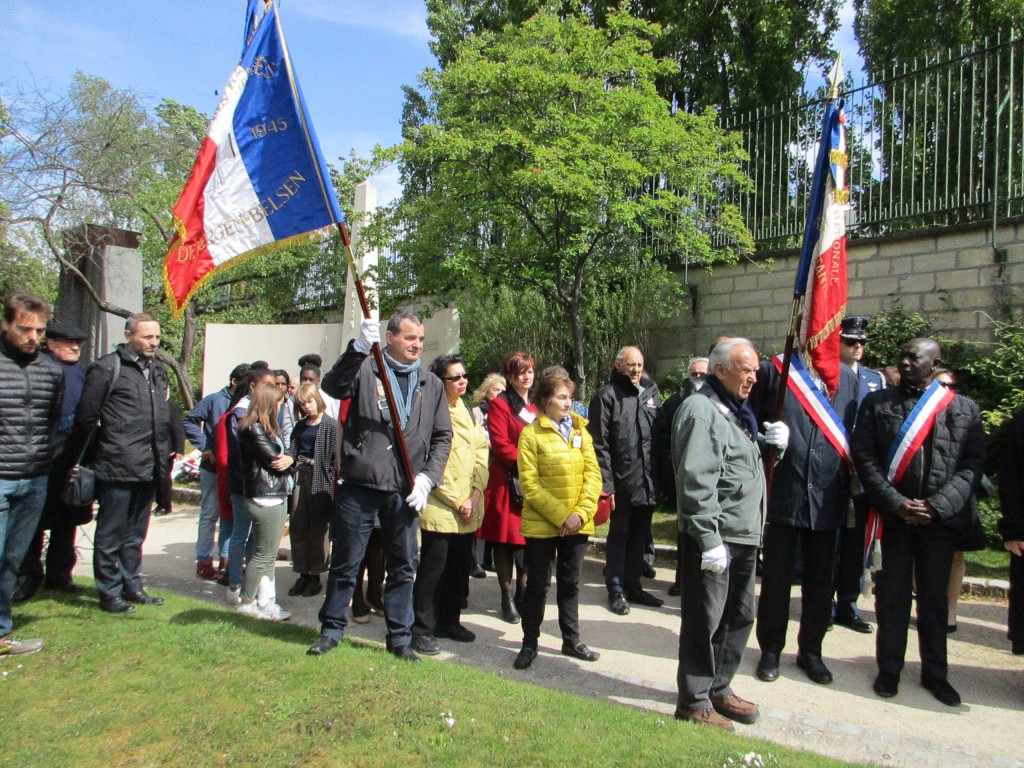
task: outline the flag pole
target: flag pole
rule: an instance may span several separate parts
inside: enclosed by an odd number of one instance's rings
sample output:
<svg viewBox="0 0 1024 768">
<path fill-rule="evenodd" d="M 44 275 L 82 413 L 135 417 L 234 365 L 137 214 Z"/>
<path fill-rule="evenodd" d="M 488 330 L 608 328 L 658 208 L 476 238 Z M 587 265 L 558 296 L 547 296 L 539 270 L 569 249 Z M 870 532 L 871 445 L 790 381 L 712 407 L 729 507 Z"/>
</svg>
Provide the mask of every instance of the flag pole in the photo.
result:
<svg viewBox="0 0 1024 768">
<path fill-rule="evenodd" d="M 807 223 L 802 244 L 801 255 L 794 288 L 789 329 L 785 344 L 783 360 L 772 420 L 777 422 L 782 419 L 794 346 L 799 330 L 802 304 L 806 291 L 807 275 L 814 251 L 818 243 L 824 192 L 825 176 L 829 171 L 830 139 L 830 124 L 833 113 L 832 107 L 838 99 L 843 73 L 840 53 L 828 75 L 830 90 L 814 173 Z M 766 462 L 766 496 L 770 499 L 776 461 L 776 446 L 769 445 Z"/>
<path fill-rule="evenodd" d="M 377 366 L 395 433 L 395 441 L 410 493 L 414 485 L 415 479 L 401 423 L 398 417 L 398 409 L 391 383 L 387 375 L 383 355 L 379 342 L 375 342 L 371 351 Z M 356 291 L 364 319 L 371 319 L 371 310 L 365 291 L 362 279 L 358 272 L 348 230 L 344 222 L 336 222 L 344 248 L 346 258 Z"/>
<path fill-rule="evenodd" d="M 372 345 L 371 353 L 374 358 L 385 395 L 391 422 L 394 427 L 395 443 L 409 492 L 413 489 L 415 482 L 415 475 L 413 471 L 394 393 L 387 372 L 386 365 L 379 342 Z M 334 224 L 340 235 L 346 258 L 354 283 L 364 319 L 372 319 L 371 310 L 356 263 L 349 232 L 344 220 L 335 220 Z M 307 124 L 305 110 L 293 72 L 291 61 L 279 17 L 275 18 L 289 81 L 298 110 L 301 126 L 308 145 L 312 148 L 314 144 L 311 133 Z M 330 180 L 322 177 L 319 182 L 325 196 L 332 194 L 329 190 Z M 327 205 L 328 209 L 334 214 L 333 206 Z"/>
</svg>

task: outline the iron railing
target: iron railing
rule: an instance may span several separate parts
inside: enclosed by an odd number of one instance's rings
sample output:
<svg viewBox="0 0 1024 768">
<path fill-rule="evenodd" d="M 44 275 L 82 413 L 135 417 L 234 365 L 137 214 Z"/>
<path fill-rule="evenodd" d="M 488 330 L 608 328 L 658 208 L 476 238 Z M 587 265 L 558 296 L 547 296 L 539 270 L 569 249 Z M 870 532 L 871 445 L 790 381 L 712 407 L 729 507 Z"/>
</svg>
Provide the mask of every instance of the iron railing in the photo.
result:
<svg viewBox="0 0 1024 768">
<path fill-rule="evenodd" d="M 846 88 L 844 94 L 850 164 L 848 174 L 851 196 L 848 236 L 857 238 L 904 230 L 982 222 L 1024 213 L 1024 111 L 1018 102 L 1024 91 L 1024 40 L 1017 32 L 969 48 L 929 55 L 879 75 L 867 77 L 862 85 Z M 753 183 L 749 191 L 726 190 L 726 197 L 736 203 L 761 252 L 798 246 L 806 224 L 807 199 L 822 111 L 821 99 L 803 102 L 791 102 L 720 121 L 724 128 L 741 133 L 749 158 L 745 170 Z"/>
</svg>

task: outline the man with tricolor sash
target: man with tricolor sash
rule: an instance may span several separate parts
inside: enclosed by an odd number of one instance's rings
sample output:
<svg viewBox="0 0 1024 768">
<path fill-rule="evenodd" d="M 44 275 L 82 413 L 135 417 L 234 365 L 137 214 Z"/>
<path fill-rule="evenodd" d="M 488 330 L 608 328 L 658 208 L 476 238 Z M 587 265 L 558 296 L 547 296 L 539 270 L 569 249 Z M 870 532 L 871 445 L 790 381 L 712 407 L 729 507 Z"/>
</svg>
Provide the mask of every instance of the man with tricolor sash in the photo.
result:
<svg viewBox="0 0 1024 768">
<path fill-rule="evenodd" d="M 906 343 L 899 355 L 900 386 L 871 393 L 863 400 L 852 441 L 852 451 L 858 474 L 874 509 L 882 516 L 882 569 L 878 575 L 876 609 L 878 628 L 876 651 L 878 671 L 873 690 L 885 699 L 897 695 L 905 657 L 911 606 L 916 583 L 917 625 L 921 662 L 921 682 L 943 705 L 959 706 L 960 696 L 947 680 L 947 588 L 953 555 L 961 531 L 970 523 L 970 502 L 981 478 L 984 455 L 984 434 L 977 404 L 931 379 L 940 362 L 940 345 L 932 339 L 919 338 Z"/>
<path fill-rule="evenodd" d="M 791 433 L 788 447 L 775 466 L 768 504 L 763 543 L 762 585 L 758 605 L 756 635 L 762 654 L 755 673 L 761 681 L 772 682 L 780 676 L 780 659 L 786 640 L 794 567 L 799 558 L 803 565 L 797 665 L 814 682 L 825 686 L 834 678 L 822 659 L 822 644 L 830 623 L 833 575 L 838 529 L 845 524 L 848 509 L 852 463 L 848 436 L 853 430 L 858 404 L 858 380 L 851 368 L 840 364 L 834 395 L 799 354 L 792 355 L 782 418 Z M 760 422 L 771 418 L 781 381 L 782 356 L 762 362 L 750 401 Z"/>
</svg>

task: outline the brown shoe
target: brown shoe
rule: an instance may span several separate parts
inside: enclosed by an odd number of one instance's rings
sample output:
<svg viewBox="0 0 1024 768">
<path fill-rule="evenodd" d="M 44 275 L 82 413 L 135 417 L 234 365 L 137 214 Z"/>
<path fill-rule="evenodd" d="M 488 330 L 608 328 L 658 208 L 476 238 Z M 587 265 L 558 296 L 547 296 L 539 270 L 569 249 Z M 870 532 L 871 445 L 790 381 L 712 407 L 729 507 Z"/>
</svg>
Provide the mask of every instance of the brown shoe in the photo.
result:
<svg viewBox="0 0 1024 768">
<path fill-rule="evenodd" d="M 674 715 L 675 719 L 679 720 L 692 722 L 707 726 L 712 726 L 720 728 L 728 732 L 734 732 L 735 729 L 731 721 L 717 713 L 713 708 L 694 709 L 684 708 L 677 708 Z"/>
<path fill-rule="evenodd" d="M 757 705 L 732 694 L 719 697 L 711 697 L 711 702 L 716 712 L 731 720 L 745 724 L 752 724 L 756 722 L 759 716 L 759 711 Z"/>
</svg>

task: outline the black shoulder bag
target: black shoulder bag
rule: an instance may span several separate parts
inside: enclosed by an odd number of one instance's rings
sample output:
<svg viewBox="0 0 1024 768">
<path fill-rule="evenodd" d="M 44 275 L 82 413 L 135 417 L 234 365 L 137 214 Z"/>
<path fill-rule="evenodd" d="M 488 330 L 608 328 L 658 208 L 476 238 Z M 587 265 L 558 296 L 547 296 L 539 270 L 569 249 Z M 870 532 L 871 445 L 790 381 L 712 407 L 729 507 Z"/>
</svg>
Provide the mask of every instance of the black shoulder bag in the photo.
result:
<svg viewBox="0 0 1024 768">
<path fill-rule="evenodd" d="M 101 423 L 101 419 L 97 418 L 83 444 L 75 462 L 69 471 L 61 497 L 62 501 L 68 506 L 77 507 L 91 505 L 96 499 L 96 483 L 94 469 L 82 465 L 83 460 L 95 434 Z M 110 397 L 119 375 L 121 365 L 120 356 L 115 353 L 115 365 L 113 375 L 106 391 L 103 402 L 100 407 L 100 414 Z"/>
</svg>

